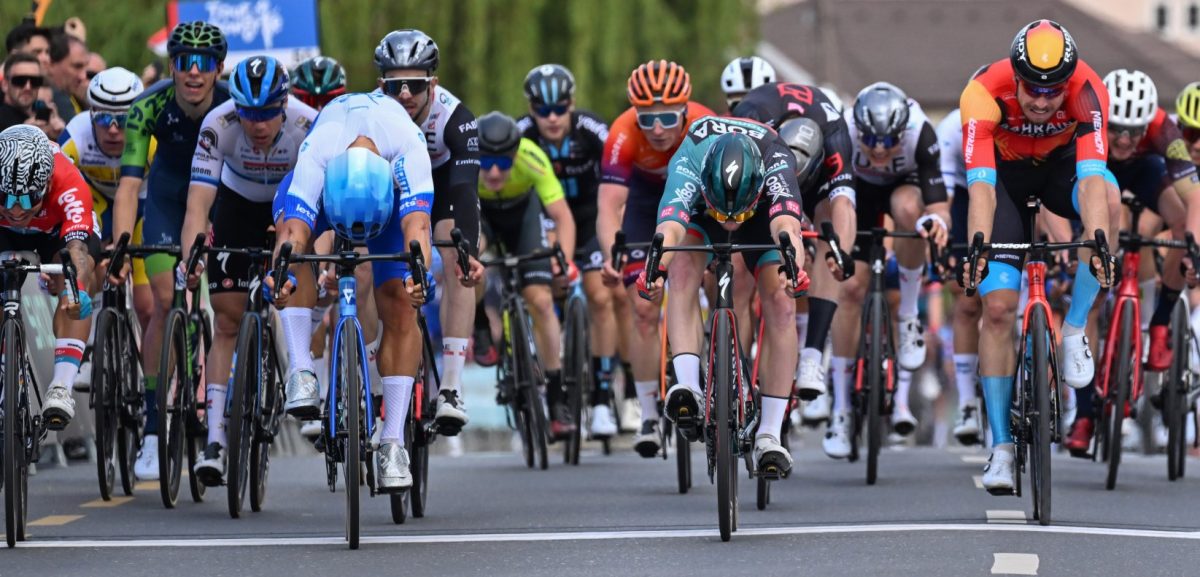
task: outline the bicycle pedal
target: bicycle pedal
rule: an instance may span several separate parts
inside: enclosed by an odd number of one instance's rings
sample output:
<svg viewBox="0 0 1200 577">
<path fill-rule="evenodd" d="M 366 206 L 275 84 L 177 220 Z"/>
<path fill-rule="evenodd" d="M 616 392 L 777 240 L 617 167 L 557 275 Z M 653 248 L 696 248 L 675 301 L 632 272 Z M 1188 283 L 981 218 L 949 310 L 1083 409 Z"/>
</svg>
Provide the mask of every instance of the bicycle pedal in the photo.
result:
<svg viewBox="0 0 1200 577">
<path fill-rule="evenodd" d="M 455 419 L 441 419 L 435 421 L 433 429 L 440 435 L 445 436 L 457 436 L 463 428 L 462 422 Z"/>
<path fill-rule="evenodd" d="M 61 411 L 50 411 L 49 414 L 45 415 L 44 423 L 47 430 L 54 431 L 61 431 L 65 429 L 71 420 Z"/>
<path fill-rule="evenodd" d="M 989 488 L 985 490 L 990 494 L 994 496 L 1016 496 L 1015 488 Z"/>
<path fill-rule="evenodd" d="M 819 390 L 811 389 L 799 388 L 796 393 L 798 398 L 803 401 L 813 401 L 817 399 L 821 394 Z"/>
<path fill-rule="evenodd" d="M 786 462 L 769 457 L 764 457 L 754 475 L 768 481 L 776 481 L 787 478 L 790 473 L 790 468 L 785 468 Z"/>
</svg>

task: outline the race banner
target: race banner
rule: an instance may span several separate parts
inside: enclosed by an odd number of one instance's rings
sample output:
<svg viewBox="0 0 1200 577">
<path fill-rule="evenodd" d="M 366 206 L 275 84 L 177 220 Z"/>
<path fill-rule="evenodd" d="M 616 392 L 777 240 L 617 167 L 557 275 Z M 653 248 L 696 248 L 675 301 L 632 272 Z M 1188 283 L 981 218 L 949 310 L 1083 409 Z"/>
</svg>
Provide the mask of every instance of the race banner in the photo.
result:
<svg viewBox="0 0 1200 577">
<path fill-rule="evenodd" d="M 248 56 L 259 55 L 273 56 L 289 68 L 306 59 L 320 54 L 319 41 L 319 26 L 316 0 L 180 0 L 177 4 L 178 22 L 201 20 L 217 25 L 223 32 L 229 45 L 229 52 L 225 64 L 226 71 Z"/>
</svg>

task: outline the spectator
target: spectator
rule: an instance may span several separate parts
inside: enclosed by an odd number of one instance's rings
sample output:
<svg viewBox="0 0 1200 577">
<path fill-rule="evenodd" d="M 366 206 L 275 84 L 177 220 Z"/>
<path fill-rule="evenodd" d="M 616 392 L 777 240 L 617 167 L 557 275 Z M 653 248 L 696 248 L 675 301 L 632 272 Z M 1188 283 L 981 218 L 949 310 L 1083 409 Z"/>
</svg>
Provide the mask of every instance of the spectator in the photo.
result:
<svg viewBox="0 0 1200 577">
<path fill-rule="evenodd" d="M 89 108 L 87 95 L 91 80 L 98 74 L 107 68 L 107 64 L 104 58 L 98 52 L 90 52 L 89 59 L 86 68 L 86 74 L 87 82 L 81 85 L 72 95 L 76 103 L 80 105 L 82 111 Z"/>
<path fill-rule="evenodd" d="M 45 83 L 38 58 L 34 55 L 22 52 L 13 52 L 4 61 L 3 68 L 4 78 L 0 83 L 4 93 L 4 99 L 0 106 L 0 130 L 19 124 L 29 123 L 34 116 L 32 108 L 37 98 L 38 91 Z"/>
<path fill-rule="evenodd" d="M 12 29 L 6 37 L 6 53 L 22 52 L 32 54 L 37 57 L 43 72 L 48 71 L 51 63 L 50 54 L 51 33 L 48 29 L 36 26 L 32 21 L 27 19 Z"/>
<path fill-rule="evenodd" d="M 141 79 L 145 87 L 148 88 L 163 78 L 164 67 L 160 61 L 155 60 L 149 63 L 143 70 L 141 74 Z"/>
<path fill-rule="evenodd" d="M 34 103 L 33 108 L 34 117 L 32 124 L 42 129 L 51 141 L 57 142 L 59 138 L 65 129 L 66 123 L 59 113 L 56 105 L 53 101 L 53 93 L 51 87 L 44 85 L 37 91 L 37 99 Z M 48 110 L 48 120 L 42 121 L 37 119 L 37 115 L 39 108 L 44 108 Z M 43 111 L 43 115 L 47 114 Z"/>
<path fill-rule="evenodd" d="M 89 56 L 88 49 L 82 41 L 63 32 L 56 32 L 51 39 L 50 50 L 51 62 L 48 75 L 54 95 L 54 100 L 65 121 L 69 121 L 82 107 L 73 95 L 82 90 L 86 95 L 87 85 L 86 68 Z"/>
</svg>

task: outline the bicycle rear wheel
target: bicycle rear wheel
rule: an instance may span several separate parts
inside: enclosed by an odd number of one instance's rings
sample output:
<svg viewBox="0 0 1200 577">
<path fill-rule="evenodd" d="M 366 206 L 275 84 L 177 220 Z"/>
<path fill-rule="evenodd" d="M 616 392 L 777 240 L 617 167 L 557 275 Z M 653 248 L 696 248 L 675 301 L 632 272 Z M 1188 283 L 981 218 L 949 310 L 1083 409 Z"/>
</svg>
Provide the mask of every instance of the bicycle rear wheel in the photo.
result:
<svg viewBox="0 0 1200 577">
<path fill-rule="evenodd" d="M 886 324 L 883 312 L 882 295 L 870 296 L 869 305 L 868 331 L 864 331 L 863 338 L 868 338 L 868 356 L 865 362 L 867 369 L 867 379 L 865 384 L 867 388 L 866 402 L 867 456 L 866 483 L 873 486 L 877 479 L 878 459 L 882 441 L 882 427 L 881 423 L 884 406 L 883 392 L 886 385 L 883 362 L 885 363 L 883 341 L 890 329 Z"/>
<path fill-rule="evenodd" d="M 424 387 L 422 421 L 414 421 L 412 435 L 411 464 L 410 468 L 413 479 L 413 487 L 409 490 L 412 514 L 414 518 L 423 518 L 426 510 L 428 491 L 429 457 L 430 445 L 434 437 L 424 422 L 436 413 L 436 405 L 437 385 L 434 378 L 435 365 L 431 350 L 423 347 L 423 362 L 421 379 L 417 386 Z M 413 415 L 411 409 L 408 414 Z"/>
<path fill-rule="evenodd" d="M 145 394 L 144 385 L 140 378 L 142 363 L 133 331 L 133 320 L 127 311 L 120 319 L 120 345 L 117 356 L 121 363 L 120 379 L 115 381 L 118 412 L 117 451 L 117 465 L 120 475 L 122 490 L 126 496 L 132 496 L 135 482 L 134 464 L 141 441 L 142 433 L 145 423 Z"/>
<path fill-rule="evenodd" d="M 408 511 L 412 489 L 389 493 L 389 502 L 392 519 L 395 524 L 404 524 L 408 517 Z M 414 410 L 410 409 L 404 424 L 404 449 L 411 457 L 414 447 Z M 410 474 L 412 473 L 410 463 Z M 415 401 L 415 394 L 413 400 Z"/>
<path fill-rule="evenodd" d="M 122 369 L 121 364 L 122 360 L 118 357 L 120 341 L 118 312 L 114 309 L 107 308 L 101 310 L 96 321 L 96 330 L 92 355 L 93 361 L 93 371 L 92 375 L 96 462 L 101 499 L 110 501 L 115 488 L 117 469 L 119 405 Z"/>
<path fill-rule="evenodd" d="M 732 331 L 729 314 L 717 313 L 712 333 L 714 353 L 713 379 L 709 384 L 712 388 L 716 406 L 713 415 L 717 422 L 715 443 L 716 447 L 716 466 L 719 531 L 722 541 L 729 541 L 734 528 L 737 464 L 733 452 L 736 432 L 732 426 L 731 390 L 735 381 L 734 376 Z"/>
<path fill-rule="evenodd" d="M 261 354 L 262 362 L 261 377 L 262 387 L 255 413 L 257 416 L 254 428 L 255 438 L 251 449 L 250 490 L 251 511 L 261 512 L 266 497 L 270 463 L 269 462 L 271 444 L 278 431 L 283 414 L 284 391 L 275 346 L 273 323 L 267 318 Z"/>
<path fill-rule="evenodd" d="M 188 471 L 194 472 L 207 440 L 206 407 L 198 402 L 198 389 L 204 386 L 202 361 L 207 354 L 211 340 L 211 321 L 206 311 L 202 309 L 199 313 L 200 324 L 189 328 L 193 332 L 188 341 L 191 345 L 189 352 L 189 365 L 191 369 L 191 384 L 184 390 L 185 408 L 184 417 L 187 422 L 186 439 Z M 203 502 L 207 488 L 195 474 L 188 474 L 188 486 L 194 503 Z"/>
<path fill-rule="evenodd" d="M 1170 333 L 1171 337 L 1172 362 L 1163 381 L 1161 394 L 1162 406 L 1162 417 L 1168 433 L 1167 445 L 1166 449 L 1169 481 L 1174 481 L 1183 477 L 1186 458 L 1186 422 L 1188 411 L 1186 404 L 1189 375 L 1188 376 L 1190 320 L 1185 305 L 1180 301 L 1172 312 Z"/>
<path fill-rule="evenodd" d="M 576 425 L 575 430 L 565 442 L 564 460 L 566 464 L 578 465 L 584 425 L 583 420 L 583 390 L 591 390 L 591 359 L 586 305 L 582 298 L 572 298 L 568 300 L 565 326 L 566 344 L 563 361 L 564 382 L 567 387 L 567 407 L 571 418 Z"/>
<path fill-rule="evenodd" d="M 23 362 L 23 344 L 16 321 L 8 321 L 3 324 L 3 372 L 4 376 L 3 391 L 3 436 L 3 475 L 5 499 L 5 515 L 6 539 L 8 547 L 15 547 L 16 542 L 24 540 L 26 501 L 26 477 L 28 469 L 24 444 L 30 432 L 27 428 L 27 406 L 21 402 L 26 384 L 21 366 Z"/>
<path fill-rule="evenodd" d="M 338 433 L 338 438 L 344 438 L 345 446 L 343 463 L 346 487 L 346 537 L 350 549 L 358 549 L 360 537 L 360 506 L 361 486 L 362 436 L 363 417 L 361 408 L 363 379 L 358 334 L 353 326 L 346 326 L 342 332 L 339 347 L 338 389 L 342 430 Z"/>
<path fill-rule="evenodd" d="M 1115 489 L 1122 451 L 1122 429 L 1127 403 L 1131 392 L 1134 367 L 1131 359 L 1134 353 L 1132 345 L 1133 332 L 1133 304 L 1131 300 L 1122 305 L 1117 346 L 1114 352 L 1116 366 L 1109 369 L 1116 369 L 1108 375 L 1115 376 L 1115 380 L 1109 380 L 1109 393 L 1111 401 L 1104 406 L 1107 416 L 1105 421 L 1108 428 L 1106 436 L 1106 457 L 1108 468 L 1105 486 L 1107 490 Z"/>
<path fill-rule="evenodd" d="M 185 366 L 188 361 L 185 327 L 186 317 L 182 310 L 174 309 L 169 313 L 164 325 L 163 344 L 160 357 L 157 401 L 159 405 L 158 410 L 159 479 L 161 499 L 165 508 L 175 508 L 180 485 L 185 441 L 188 445 L 192 442 L 187 436 L 187 421 L 184 404 L 184 390 L 192 385 Z"/>
<path fill-rule="evenodd" d="M 1034 505 L 1034 516 L 1043 527 L 1051 523 L 1051 420 L 1050 395 L 1053 391 L 1050 381 L 1048 324 L 1043 307 L 1033 307 L 1028 334 L 1032 334 L 1032 362 L 1029 394 L 1032 396 L 1031 427 L 1031 438 L 1029 444 L 1031 486 Z"/>
<path fill-rule="evenodd" d="M 235 350 L 234 378 L 229 395 L 227 473 L 227 492 L 229 513 L 232 518 L 239 518 L 249 483 L 249 473 L 252 466 L 250 456 L 254 442 L 255 397 L 262 378 L 261 361 L 261 318 L 256 314 L 246 314 L 241 322 Z M 214 407 L 209 410 L 224 410 L 224 407 Z"/>
<path fill-rule="evenodd" d="M 529 322 L 523 306 L 517 306 L 513 315 L 511 330 L 513 337 L 517 382 L 518 388 L 524 391 L 524 401 L 528 417 L 529 438 L 532 443 L 538 468 L 544 470 L 548 469 L 548 419 L 545 405 L 542 401 L 541 389 L 546 383 L 540 364 L 533 354 L 535 347 L 529 331 Z"/>
</svg>

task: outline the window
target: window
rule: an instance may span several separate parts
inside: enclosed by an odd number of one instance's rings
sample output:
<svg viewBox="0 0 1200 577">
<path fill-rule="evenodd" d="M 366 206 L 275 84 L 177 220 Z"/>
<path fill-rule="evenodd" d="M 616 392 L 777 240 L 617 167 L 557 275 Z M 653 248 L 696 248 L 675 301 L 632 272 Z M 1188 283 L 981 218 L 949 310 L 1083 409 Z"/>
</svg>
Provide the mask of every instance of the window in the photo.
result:
<svg viewBox="0 0 1200 577">
<path fill-rule="evenodd" d="M 1156 8 L 1156 29 L 1160 32 L 1165 32 L 1167 28 L 1167 8 L 1165 4 L 1160 3 Z"/>
</svg>

